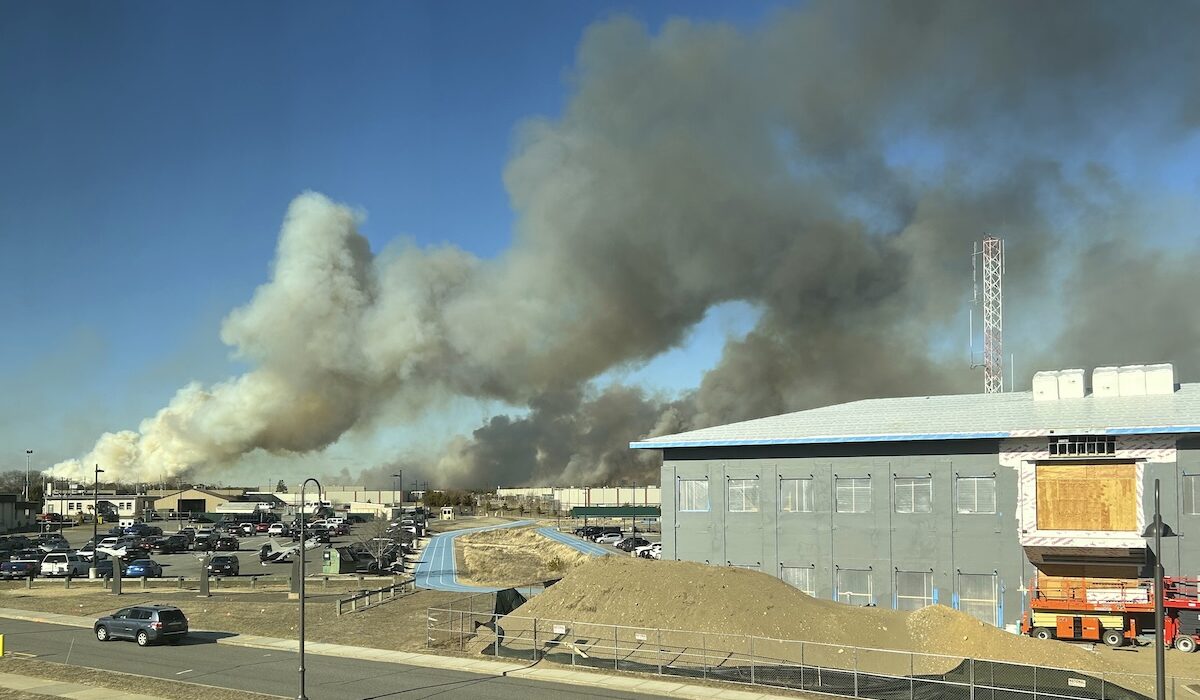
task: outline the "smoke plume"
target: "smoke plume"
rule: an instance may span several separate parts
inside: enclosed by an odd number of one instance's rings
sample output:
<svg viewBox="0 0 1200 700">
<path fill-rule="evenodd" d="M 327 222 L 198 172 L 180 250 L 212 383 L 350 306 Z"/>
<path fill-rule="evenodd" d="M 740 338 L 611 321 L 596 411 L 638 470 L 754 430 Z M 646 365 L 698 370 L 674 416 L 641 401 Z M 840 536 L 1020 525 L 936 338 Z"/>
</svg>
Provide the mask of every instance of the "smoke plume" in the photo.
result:
<svg viewBox="0 0 1200 700">
<path fill-rule="evenodd" d="M 1112 3 L 812 2 L 751 30 L 674 20 L 654 33 L 631 19 L 617 18 L 589 27 L 581 42 L 563 115 L 521 123 L 503 178 L 518 216 L 511 249 L 490 260 L 453 247 L 419 248 L 404 240 L 374 254 L 358 231 L 356 211 L 310 192 L 292 202 L 282 227 L 271 279 L 223 323 L 222 338 L 253 370 L 212 387 L 189 385 L 135 431 L 103 434 L 90 455 L 55 466 L 65 476 L 99 462 L 116 478 L 135 480 L 224 468 L 259 450 L 283 454 L 319 451 L 353 429 L 373 430 L 388 416 L 418 414 L 448 396 L 501 401 L 526 410 L 492 418 L 470 436 L 459 436 L 437 458 L 397 455 L 397 463 L 441 485 L 655 481 L 657 456 L 627 450 L 631 439 L 864 397 L 976 390 L 980 382 L 965 366 L 963 343 L 971 241 L 993 232 L 1008 241 L 1007 310 L 1025 326 L 1009 334 L 1031 366 L 1090 366 L 1099 362 L 1175 361 L 1186 377 L 1200 370 L 1200 319 L 1195 308 L 1197 250 L 1166 255 L 1140 239 L 1153 222 L 1121 216 L 1134 206 L 1110 174 L 1114 132 L 1144 124 L 1136 135 L 1157 148 L 1182 143 L 1200 127 L 1195 5 Z M 594 379 L 611 369 L 636 365 L 680 344 L 709 309 L 734 299 L 749 302 L 762 313 L 753 331 L 729 342 L 719 363 L 685 396 L 660 396 L 634 386 L 596 386 Z M 362 475 L 386 486 L 392 464 Z M 1168 313 L 1146 315 L 1144 304 L 1155 304 Z"/>
</svg>

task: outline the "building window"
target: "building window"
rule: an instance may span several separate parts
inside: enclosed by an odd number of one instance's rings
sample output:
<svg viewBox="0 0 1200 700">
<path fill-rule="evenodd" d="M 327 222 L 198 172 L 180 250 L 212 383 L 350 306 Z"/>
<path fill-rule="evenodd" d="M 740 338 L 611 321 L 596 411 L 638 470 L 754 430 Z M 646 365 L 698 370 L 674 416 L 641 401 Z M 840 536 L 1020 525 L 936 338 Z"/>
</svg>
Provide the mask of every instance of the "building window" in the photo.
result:
<svg viewBox="0 0 1200 700">
<path fill-rule="evenodd" d="M 995 476 L 987 477 L 960 477 L 956 478 L 957 498 L 957 512 L 961 514 L 988 514 L 996 512 L 996 499 Z"/>
<path fill-rule="evenodd" d="M 678 512 L 708 512 L 710 508 L 709 503 L 709 483 L 707 479 L 679 479 Z"/>
<path fill-rule="evenodd" d="M 993 574 L 960 574 L 958 576 L 958 609 L 982 621 L 992 625 L 997 625 L 998 601 L 998 593 L 997 576 Z"/>
<path fill-rule="evenodd" d="M 837 478 L 835 482 L 836 500 L 836 511 L 840 513 L 862 513 L 869 512 L 872 506 L 871 479 L 867 478 Z"/>
<path fill-rule="evenodd" d="M 1115 448 L 1116 440 L 1115 436 L 1092 435 L 1088 436 L 1067 436 L 1050 438 L 1048 444 L 1048 452 L 1051 457 L 1104 456 L 1113 456 L 1116 452 Z"/>
<path fill-rule="evenodd" d="M 871 570 L 839 569 L 837 573 L 837 601 L 849 604 L 863 606 L 873 602 L 871 574 Z"/>
<path fill-rule="evenodd" d="M 68 512 L 73 512 L 76 508 L 76 504 L 73 502 L 68 502 Z"/>
<path fill-rule="evenodd" d="M 1182 489 L 1183 513 L 1189 515 L 1200 515 L 1200 475 L 1194 475 L 1184 474 L 1182 477 Z"/>
<path fill-rule="evenodd" d="M 758 479 L 730 479 L 728 483 L 727 492 L 728 512 L 759 512 L 759 484 Z"/>
<path fill-rule="evenodd" d="M 923 572 L 896 571 L 896 609 L 912 611 L 932 604 L 932 572 Z"/>
<path fill-rule="evenodd" d="M 780 498 L 779 503 L 781 512 L 813 512 L 813 478 L 785 478 L 780 480 Z"/>
<path fill-rule="evenodd" d="M 805 567 L 799 566 L 781 566 L 780 575 L 781 580 L 790 585 L 811 596 L 815 596 L 815 589 L 813 585 L 813 567 L 809 566 Z"/>
<path fill-rule="evenodd" d="M 932 479 L 928 477 L 907 478 L 897 477 L 894 484 L 895 498 L 895 513 L 932 513 Z"/>
</svg>

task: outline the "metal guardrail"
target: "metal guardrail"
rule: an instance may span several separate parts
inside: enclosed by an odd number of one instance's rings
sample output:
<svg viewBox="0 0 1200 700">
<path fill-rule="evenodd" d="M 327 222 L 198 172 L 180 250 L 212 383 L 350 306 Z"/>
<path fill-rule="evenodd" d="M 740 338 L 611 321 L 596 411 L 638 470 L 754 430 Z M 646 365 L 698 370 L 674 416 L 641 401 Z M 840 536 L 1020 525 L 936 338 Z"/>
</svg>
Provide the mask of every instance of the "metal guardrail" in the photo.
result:
<svg viewBox="0 0 1200 700">
<path fill-rule="evenodd" d="M 472 596 L 454 601 L 453 607 L 430 608 L 427 612 L 427 646 L 453 649 L 515 659 L 544 660 L 570 665 L 667 676 L 685 677 L 875 700 L 1141 700 L 1154 696 L 1154 675 L 1056 668 L 985 659 L 707 632 L 597 624 L 516 616 L 498 616 L 485 608 L 487 596 Z M 1169 698 L 1184 698 L 1200 686 L 1200 679 L 1168 677 Z"/>
<path fill-rule="evenodd" d="M 350 613 L 376 606 L 399 597 L 410 595 L 416 592 L 415 579 L 409 578 L 385 587 L 364 591 L 356 595 L 347 598 L 339 599 L 335 602 L 337 615 L 341 617 L 347 604 L 350 608 Z M 358 604 L 361 600 L 366 600 L 365 604 Z"/>
</svg>

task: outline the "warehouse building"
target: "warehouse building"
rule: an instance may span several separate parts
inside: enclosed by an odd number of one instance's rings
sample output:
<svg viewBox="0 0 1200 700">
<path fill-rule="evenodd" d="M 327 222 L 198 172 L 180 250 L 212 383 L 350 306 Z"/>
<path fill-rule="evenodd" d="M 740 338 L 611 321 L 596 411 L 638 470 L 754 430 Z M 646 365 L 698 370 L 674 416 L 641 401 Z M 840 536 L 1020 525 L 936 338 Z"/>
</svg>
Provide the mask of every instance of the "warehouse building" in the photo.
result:
<svg viewBox="0 0 1200 700">
<path fill-rule="evenodd" d="M 1011 626 L 1020 620 L 1031 580 L 1068 576 L 1133 577 L 1148 575 L 1153 557 L 1142 534 L 1153 513 L 1153 481 L 1161 480 L 1163 518 L 1181 536 L 1164 541 L 1162 560 L 1168 574 L 1197 575 L 1200 566 L 1200 528 L 1200 384 L 1176 385 L 1171 364 L 1094 369 L 1090 392 L 1083 369 L 1038 373 L 1029 392 L 872 399 L 632 442 L 634 448 L 663 450 L 663 558 L 751 568 L 773 574 L 810 594 L 852 604 L 911 609 L 934 603 L 948 604 L 993 624 Z"/>
<path fill-rule="evenodd" d="M 659 486 L 651 485 L 632 485 L 623 487 L 614 486 L 594 487 L 498 487 L 495 491 L 495 498 L 502 501 L 517 503 L 521 502 L 541 504 L 551 511 L 567 512 L 578 507 L 619 506 L 657 506 L 661 504 L 661 491 Z"/>
</svg>

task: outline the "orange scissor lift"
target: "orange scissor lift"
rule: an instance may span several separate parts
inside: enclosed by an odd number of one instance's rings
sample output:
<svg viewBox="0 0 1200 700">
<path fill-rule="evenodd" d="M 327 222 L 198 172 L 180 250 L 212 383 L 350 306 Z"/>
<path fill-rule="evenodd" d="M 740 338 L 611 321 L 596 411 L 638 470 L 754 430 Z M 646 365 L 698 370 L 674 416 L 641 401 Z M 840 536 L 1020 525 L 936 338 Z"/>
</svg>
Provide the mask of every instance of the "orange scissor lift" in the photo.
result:
<svg viewBox="0 0 1200 700">
<path fill-rule="evenodd" d="M 1029 608 L 1023 615 L 1021 632 L 1036 638 L 1100 642 L 1113 647 L 1120 647 L 1147 630 L 1154 629 L 1154 588 L 1152 579 L 1057 578 L 1039 579 L 1035 578 L 1029 588 Z M 1164 577 L 1164 643 L 1185 652 L 1194 651 L 1200 643 L 1200 591 L 1197 578 Z"/>
</svg>

